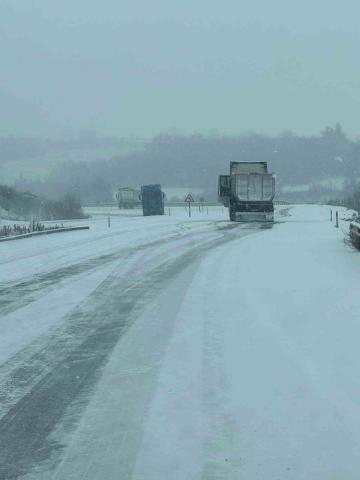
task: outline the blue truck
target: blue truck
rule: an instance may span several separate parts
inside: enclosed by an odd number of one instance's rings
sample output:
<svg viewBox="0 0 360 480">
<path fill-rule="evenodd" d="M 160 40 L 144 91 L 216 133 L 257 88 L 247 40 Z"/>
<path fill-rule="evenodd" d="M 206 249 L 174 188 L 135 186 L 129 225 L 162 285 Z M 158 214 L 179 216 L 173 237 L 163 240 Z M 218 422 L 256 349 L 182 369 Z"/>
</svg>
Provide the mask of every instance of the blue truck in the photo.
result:
<svg viewBox="0 0 360 480">
<path fill-rule="evenodd" d="M 161 185 L 157 184 L 150 185 L 142 185 L 141 190 L 140 199 L 142 203 L 143 213 L 144 216 L 157 215 L 164 215 L 164 201 L 165 195 L 161 189 Z"/>
</svg>

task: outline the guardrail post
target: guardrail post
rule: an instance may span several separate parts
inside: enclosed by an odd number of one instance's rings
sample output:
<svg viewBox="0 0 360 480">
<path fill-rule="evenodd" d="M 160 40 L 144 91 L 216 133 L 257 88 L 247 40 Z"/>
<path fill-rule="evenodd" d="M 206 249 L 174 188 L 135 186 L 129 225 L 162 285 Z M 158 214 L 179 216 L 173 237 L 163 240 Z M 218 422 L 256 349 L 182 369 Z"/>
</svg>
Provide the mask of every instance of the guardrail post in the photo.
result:
<svg viewBox="0 0 360 480">
<path fill-rule="evenodd" d="M 335 227 L 338 228 L 339 228 L 339 222 L 338 215 L 338 211 L 336 211 L 336 220 Z"/>
</svg>

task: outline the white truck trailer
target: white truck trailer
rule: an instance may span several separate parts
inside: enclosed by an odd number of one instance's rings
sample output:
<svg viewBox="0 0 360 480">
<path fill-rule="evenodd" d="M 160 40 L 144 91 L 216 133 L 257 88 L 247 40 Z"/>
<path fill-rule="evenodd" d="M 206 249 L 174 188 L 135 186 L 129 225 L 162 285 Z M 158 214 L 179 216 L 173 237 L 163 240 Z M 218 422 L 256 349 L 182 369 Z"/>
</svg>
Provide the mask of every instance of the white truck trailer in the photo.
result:
<svg viewBox="0 0 360 480">
<path fill-rule="evenodd" d="M 126 209 L 137 208 L 141 206 L 141 202 L 139 197 L 140 195 L 140 190 L 135 188 L 126 187 L 122 187 L 117 190 L 116 198 L 120 209 Z"/>
</svg>

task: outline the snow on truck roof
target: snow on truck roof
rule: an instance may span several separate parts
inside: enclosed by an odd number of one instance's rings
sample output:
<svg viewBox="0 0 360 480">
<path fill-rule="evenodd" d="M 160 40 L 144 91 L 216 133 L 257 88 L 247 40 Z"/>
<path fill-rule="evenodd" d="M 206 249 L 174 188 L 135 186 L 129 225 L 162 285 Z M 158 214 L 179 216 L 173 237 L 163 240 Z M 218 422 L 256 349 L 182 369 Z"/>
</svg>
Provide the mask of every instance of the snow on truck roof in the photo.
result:
<svg viewBox="0 0 360 480">
<path fill-rule="evenodd" d="M 230 164 L 230 174 L 243 173 L 268 173 L 267 164 L 267 162 L 261 162 L 257 161 L 253 162 L 245 161 L 247 162 L 241 162 L 231 161 Z"/>
</svg>

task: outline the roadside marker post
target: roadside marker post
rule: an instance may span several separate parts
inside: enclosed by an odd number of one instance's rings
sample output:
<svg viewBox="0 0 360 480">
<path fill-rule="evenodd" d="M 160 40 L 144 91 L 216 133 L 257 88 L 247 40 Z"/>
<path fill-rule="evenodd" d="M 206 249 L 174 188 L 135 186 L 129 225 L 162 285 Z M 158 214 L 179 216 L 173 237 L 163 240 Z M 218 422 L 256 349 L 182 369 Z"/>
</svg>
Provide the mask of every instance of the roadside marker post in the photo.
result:
<svg viewBox="0 0 360 480">
<path fill-rule="evenodd" d="M 338 215 L 338 211 L 336 211 L 336 220 L 335 227 L 338 228 L 339 228 L 339 222 Z"/>
<path fill-rule="evenodd" d="M 191 203 L 195 202 L 194 201 L 194 199 L 192 195 L 190 194 L 192 193 L 188 193 L 188 194 L 185 198 L 184 202 L 188 204 L 188 208 L 189 218 L 191 218 Z"/>
<path fill-rule="evenodd" d="M 330 211 L 330 220 L 332 223 L 333 219 L 333 213 L 331 209 Z"/>
<path fill-rule="evenodd" d="M 108 216 L 108 228 L 110 228 L 110 213 Z"/>
</svg>

